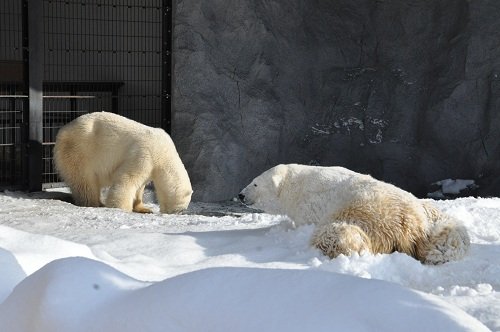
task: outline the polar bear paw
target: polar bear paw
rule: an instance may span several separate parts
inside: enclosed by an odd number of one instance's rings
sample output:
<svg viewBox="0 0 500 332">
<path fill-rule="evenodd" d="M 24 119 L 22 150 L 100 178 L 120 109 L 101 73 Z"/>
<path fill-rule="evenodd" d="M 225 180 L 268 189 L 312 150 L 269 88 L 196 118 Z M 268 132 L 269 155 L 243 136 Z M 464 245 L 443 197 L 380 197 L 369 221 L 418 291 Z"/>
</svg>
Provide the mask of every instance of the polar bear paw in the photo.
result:
<svg viewBox="0 0 500 332">
<path fill-rule="evenodd" d="M 349 255 L 355 252 L 360 253 L 364 251 L 371 251 L 371 243 L 369 238 L 365 232 L 359 227 L 348 223 L 341 222 L 337 223 L 332 223 L 320 226 L 317 227 L 312 237 L 311 244 L 322 251 L 323 253 L 331 258 L 334 258 L 341 254 L 345 255 Z"/>
</svg>

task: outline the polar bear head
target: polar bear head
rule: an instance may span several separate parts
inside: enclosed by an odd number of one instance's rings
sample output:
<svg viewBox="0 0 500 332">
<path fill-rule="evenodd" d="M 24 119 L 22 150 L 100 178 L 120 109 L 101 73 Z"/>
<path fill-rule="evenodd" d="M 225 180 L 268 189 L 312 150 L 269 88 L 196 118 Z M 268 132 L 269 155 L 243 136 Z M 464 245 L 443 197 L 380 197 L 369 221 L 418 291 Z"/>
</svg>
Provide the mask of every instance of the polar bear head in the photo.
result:
<svg viewBox="0 0 500 332">
<path fill-rule="evenodd" d="M 179 189 L 173 194 L 169 194 L 168 198 L 159 199 L 160 211 L 162 213 L 172 214 L 176 214 L 180 213 L 188 208 L 191 198 L 193 191 L 189 188 L 182 188 L 184 189 Z M 161 196 L 157 194 L 158 198 Z"/>
<path fill-rule="evenodd" d="M 284 214 L 285 212 L 281 203 L 280 197 L 284 181 L 288 173 L 288 167 L 285 165 L 278 165 L 266 171 L 257 177 L 247 186 L 242 190 L 238 196 L 241 202 L 250 207 L 262 210 L 269 213 L 280 214 Z"/>
<path fill-rule="evenodd" d="M 154 170 L 152 179 L 155 186 L 156 192 L 161 213 L 173 214 L 178 213 L 188 208 L 193 192 L 189 176 L 179 157 L 175 154 L 176 158 L 173 158 L 168 162 Z"/>
</svg>

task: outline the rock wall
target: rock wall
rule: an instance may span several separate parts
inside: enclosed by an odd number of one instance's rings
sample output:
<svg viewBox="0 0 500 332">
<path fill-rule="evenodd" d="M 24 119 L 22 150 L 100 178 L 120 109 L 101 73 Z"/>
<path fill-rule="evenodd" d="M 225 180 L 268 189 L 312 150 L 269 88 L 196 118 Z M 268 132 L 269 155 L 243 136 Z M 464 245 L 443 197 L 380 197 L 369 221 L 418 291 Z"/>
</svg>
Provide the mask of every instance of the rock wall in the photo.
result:
<svg viewBox="0 0 500 332">
<path fill-rule="evenodd" d="M 195 191 L 194 199 L 205 201 L 230 199 L 255 176 L 266 169 L 279 163 L 308 163 L 322 165 L 341 165 L 395 184 L 420 196 L 425 196 L 432 182 L 448 178 L 474 179 L 480 185 L 479 194 L 500 196 L 500 2 L 495 0 L 334 0 L 177 0 L 174 9 L 174 85 L 173 137 L 190 174 Z"/>
</svg>

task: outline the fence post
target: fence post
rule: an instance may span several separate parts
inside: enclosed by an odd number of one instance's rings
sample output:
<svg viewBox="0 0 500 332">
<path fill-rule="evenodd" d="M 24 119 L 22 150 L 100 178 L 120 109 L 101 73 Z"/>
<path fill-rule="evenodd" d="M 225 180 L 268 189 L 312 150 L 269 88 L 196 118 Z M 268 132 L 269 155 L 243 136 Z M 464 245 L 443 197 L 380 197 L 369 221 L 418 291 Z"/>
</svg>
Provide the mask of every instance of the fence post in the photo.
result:
<svg viewBox="0 0 500 332">
<path fill-rule="evenodd" d="M 171 132 L 171 118 L 172 96 L 171 80 L 172 78 L 172 6 L 172 0 L 163 0 L 162 3 L 162 76 L 161 111 L 161 127 L 170 134 Z"/>
<path fill-rule="evenodd" d="M 42 160 L 43 148 L 42 144 L 43 140 L 43 76 L 44 54 L 43 13 L 43 0 L 25 0 L 27 7 L 27 16 L 23 15 L 28 22 L 28 86 L 29 90 L 28 94 L 29 98 L 29 137 L 27 149 L 28 155 L 28 191 L 38 191 L 42 189 Z"/>
</svg>

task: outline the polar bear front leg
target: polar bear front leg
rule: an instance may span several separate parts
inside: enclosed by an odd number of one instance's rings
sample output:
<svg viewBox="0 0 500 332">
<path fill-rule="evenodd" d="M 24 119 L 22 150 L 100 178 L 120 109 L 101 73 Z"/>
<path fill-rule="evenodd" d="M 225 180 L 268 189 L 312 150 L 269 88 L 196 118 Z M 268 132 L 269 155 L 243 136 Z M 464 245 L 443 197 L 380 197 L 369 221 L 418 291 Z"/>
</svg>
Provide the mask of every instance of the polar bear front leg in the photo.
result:
<svg viewBox="0 0 500 332">
<path fill-rule="evenodd" d="M 145 187 L 145 185 L 143 185 L 137 190 L 133 204 L 133 210 L 134 212 L 143 213 L 152 213 L 153 211 L 145 206 L 144 207 L 143 200 L 143 195 Z"/>
<path fill-rule="evenodd" d="M 114 184 L 110 187 L 106 201 L 105 206 L 111 208 L 118 208 L 129 212 L 133 212 L 133 205 L 136 189 L 133 185 L 128 183 L 119 182 Z"/>
<path fill-rule="evenodd" d="M 149 177 L 150 173 L 148 170 L 147 159 L 143 156 L 137 156 L 137 158 L 131 158 L 123 162 L 114 172 L 111 185 L 108 194 L 105 206 L 112 208 L 118 208 L 130 212 L 135 211 L 136 205 L 142 212 L 142 197 L 145 184 Z"/>
<path fill-rule="evenodd" d="M 358 226 L 343 222 L 334 222 L 327 224 L 318 226 L 312 235 L 311 244 L 322 251 L 323 253 L 331 258 L 334 258 L 341 254 L 348 256 L 349 255 L 355 252 L 360 253 L 364 251 L 371 252 L 371 241 L 365 232 Z"/>
<path fill-rule="evenodd" d="M 148 213 L 152 213 L 152 210 L 144 206 L 142 200 L 144 189 L 144 185 L 136 185 L 127 180 L 123 180 L 114 184 L 110 187 L 106 201 L 106 207 L 114 208 L 118 208 L 129 212 Z"/>
<path fill-rule="evenodd" d="M 106 207 L 117 208 L 130 212 L 134 210 L 135 203 L 137 200 L 137 195 L 141 194 L 140 201 L 137 205 L 142 205 L 142 195 L 144 188 L 144 183 L 146 182 L 146 178 L 133 174 L 135 173 L 125 172 L 129 169 L 126 164 L 117 170 L 113 180 L 113 183 L 110 187 L 106 201 Z"/>
</svg>

